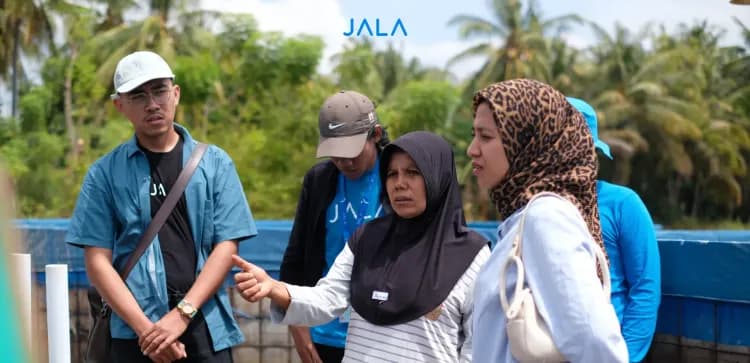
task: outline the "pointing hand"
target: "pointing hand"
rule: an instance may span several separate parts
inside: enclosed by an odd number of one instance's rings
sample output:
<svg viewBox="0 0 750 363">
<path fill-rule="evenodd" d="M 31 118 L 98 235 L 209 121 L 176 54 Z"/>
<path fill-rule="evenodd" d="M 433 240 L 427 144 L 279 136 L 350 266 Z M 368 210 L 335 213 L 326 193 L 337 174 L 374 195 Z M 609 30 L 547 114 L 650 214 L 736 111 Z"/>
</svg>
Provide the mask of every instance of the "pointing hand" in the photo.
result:
<svg viewBox="0 0 750 363">
<path fill-rule="evenodd" d="M 269 276 L 263 269 L 249 262 L 236 255 L 232 255 L 233 264 L 242 270 L 234 275 L 237 290 L 238 290 L 243 298 L 251 302 L 256 302 L 270 294 L 272 289 L 276 285 L 276 281 Z"/>
</svg>

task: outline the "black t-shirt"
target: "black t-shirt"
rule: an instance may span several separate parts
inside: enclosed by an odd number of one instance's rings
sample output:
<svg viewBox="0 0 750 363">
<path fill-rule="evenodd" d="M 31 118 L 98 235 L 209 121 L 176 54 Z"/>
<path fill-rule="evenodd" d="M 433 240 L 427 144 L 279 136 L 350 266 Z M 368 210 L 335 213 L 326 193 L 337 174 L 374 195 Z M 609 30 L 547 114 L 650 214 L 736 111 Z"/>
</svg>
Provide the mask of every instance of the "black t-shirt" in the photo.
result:
<svg viewBox="0 0 750 363">
<path fill-rule="evenodd" d="M 167 287 L 170 294 L 185 294 L 195 281 L 197 259 L 195 246 L 190 226 L 184 191 L 181 197 L 163 225 L 158 234 L 165 267 Z M 151 173 L 151 184 L 149 189 L 152 219 L 155 216 L 178 177 L 182 169 L 183 151 L 183 141 L 181 137 L 177 144 L 171 151 L 163 153 L 152 152 L 141 147 L 149 161 Z"/>
</svg>

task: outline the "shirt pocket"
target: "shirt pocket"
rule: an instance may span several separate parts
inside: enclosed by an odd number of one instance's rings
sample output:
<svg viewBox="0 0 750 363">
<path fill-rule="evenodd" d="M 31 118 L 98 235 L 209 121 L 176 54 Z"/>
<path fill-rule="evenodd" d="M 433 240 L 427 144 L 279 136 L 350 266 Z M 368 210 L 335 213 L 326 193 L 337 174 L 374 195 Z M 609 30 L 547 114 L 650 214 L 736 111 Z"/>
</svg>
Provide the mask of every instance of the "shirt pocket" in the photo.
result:
<svg viewBox="0 0 750 363">
<path fill-rule="evenodd" d="M 113 197 L 114 205 L 112 209 L 118 222 L 127 229 L 133 226 L 140 226 L 143 212 L 141 206 L 141 202 L 139 198 L 138 190 L 143 186 L 139 184 L 133 185 L 131 180 L 124 180 L 113 182 Z M 150 204 L 149 204 L 146 212 L 150 213 Z M 99 201 L 105 204 L 106 201 Z M 147 184 L 148 181 L 143 182 Z"/>
</svg>

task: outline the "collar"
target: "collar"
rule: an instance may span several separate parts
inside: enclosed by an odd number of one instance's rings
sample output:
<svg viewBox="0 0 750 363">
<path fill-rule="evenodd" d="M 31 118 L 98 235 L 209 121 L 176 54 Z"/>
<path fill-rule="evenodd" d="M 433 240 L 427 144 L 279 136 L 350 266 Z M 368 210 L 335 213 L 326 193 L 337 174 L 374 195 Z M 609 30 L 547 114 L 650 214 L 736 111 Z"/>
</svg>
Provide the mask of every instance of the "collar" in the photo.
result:
<svg viewBox="0 0 750 363">
<path fill-rule="evenodd" d="M 184 145 L 186 147 L 193 145 L 193 140 L 187 129 L 175 122 L 173 123 L 175 131 L 182 136 Z M 127 153 L 127 157 L 129 158 L 138 153 L 143 153 L 140 149 L 137 144 L 137 140 L 135 135 L 124 144 Z"/>
</svg>

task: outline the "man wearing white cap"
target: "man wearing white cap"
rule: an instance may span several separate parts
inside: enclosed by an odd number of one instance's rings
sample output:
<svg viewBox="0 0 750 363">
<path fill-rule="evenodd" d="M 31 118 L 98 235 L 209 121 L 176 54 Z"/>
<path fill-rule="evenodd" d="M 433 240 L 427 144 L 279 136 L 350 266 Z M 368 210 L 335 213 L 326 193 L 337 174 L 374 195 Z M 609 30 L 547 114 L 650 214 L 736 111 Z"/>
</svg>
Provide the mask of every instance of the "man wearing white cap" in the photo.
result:
<svg viewBox="0 0 750 363">
<path fill-rule="evenodd" d="M 368 221 L 384 214 L 380 203 L 381 185 L 378 173 L 379 154 L 389 142 L 387 133 L 378 120 L 373 102 L 363 94 L 353 91 L 340 91 L 326 99 L 319 112 L 319 130 L 320 140 L 315 156 L 329 158 L 313 166 L 305 175 L 292 230 L 280 269 L 280 280 L 288 283 L 305 286 L 314 286 L 320 278 L 324 277 L 356 228 Z M 348 314 L 326 324 L 309 328 L 305 326 L 289 326 L 298 353 L 303 363 L 337 363 L 342 361 L 348 325 Z"/>
<path fill-rule="evenodd" d="M 89 169 L 82 185 L 66 239 L 69 244 L 83 248 L 89 280 L 113 311 L 110 322 L 112 342 L 109 362 L 170 362 L 181 359 L 188 362 L 232 362 L 231 347 L 242 342 L 244 338 L 233 316 L 224 284 L 225 279 L 231 268 L 231 255 L 238 252 L 238 243 L 257 235 L 256 227 L 234 164 L 225 151 L 213 145 L 208 146 L 179 198 L 155 237 L 123 281 L 118 274 L 138 244 L 140 238 L 166 199 L 194 150 L 203 148 L 174 118 L 180 95 L 180 87 L 173 82 L 175 77 L 166 61 L 156 53 L 140 50 L 119 60 L 114 77 L 115 93 L 111 95 L 115 107 L 134 126 L 135 136 L 95 162 Z"/>
<path fill-rule="evenodd" d="M 611 300 L 621 325 L 622 333 L 627 345 L 630 362 L 641 362 L 648 352 L 655 330 L 658 310 L 661 295 L 660 260 L 653 222 L 646 207 L 638 195 L 631 188 L 597 180 L 597 193 L 602 235 L 610 264 L 611 280 Z M 612 159 L 609 146 L 598 138 L 598 129 L 596 112 L 587 102 L 576 98 L 568 97 L 567 101 L 583 115 L 593 136 L 595 147 L 607 157 Z"/>
</svg>

